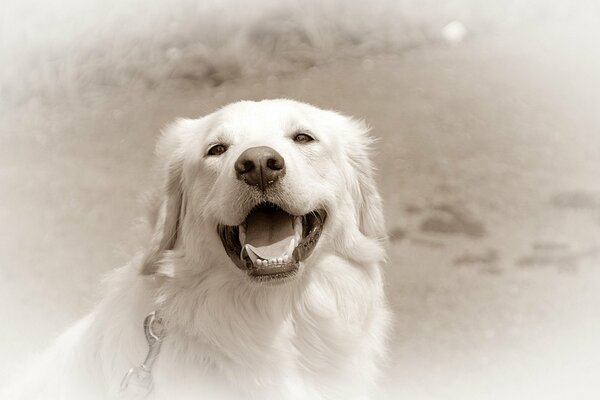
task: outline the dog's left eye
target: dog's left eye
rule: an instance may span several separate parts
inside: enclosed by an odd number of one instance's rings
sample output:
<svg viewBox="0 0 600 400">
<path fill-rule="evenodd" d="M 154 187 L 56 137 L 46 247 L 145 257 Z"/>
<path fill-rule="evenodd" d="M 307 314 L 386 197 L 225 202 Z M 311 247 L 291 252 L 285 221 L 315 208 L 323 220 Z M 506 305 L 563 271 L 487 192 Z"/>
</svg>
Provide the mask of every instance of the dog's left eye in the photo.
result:
<svg viewBox="0 0 600 400">
<path fill-rule="evenodd" d="M 293 138 L 294 141 L 298 143 L 308 143 L 314 141 L 314 138 L 311 136 L 305 133 L 297 133 Z"/>
<path fill-rule="evenodd" d="M 222 154 L 227 151 L 227 146 L 223 144 L 216 144 L 209 148 L 207 155 L 212 156 L 217 156 Z"/>
</svg>

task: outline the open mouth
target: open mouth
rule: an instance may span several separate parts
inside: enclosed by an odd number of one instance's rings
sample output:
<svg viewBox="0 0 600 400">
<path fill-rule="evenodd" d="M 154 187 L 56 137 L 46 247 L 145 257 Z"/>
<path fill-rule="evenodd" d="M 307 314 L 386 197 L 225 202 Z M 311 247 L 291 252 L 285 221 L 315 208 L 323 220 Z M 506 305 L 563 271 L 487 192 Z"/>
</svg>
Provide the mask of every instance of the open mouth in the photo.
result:
<svg viewBox="0 0 600 400">
<path fill-rule="evenodd" d="M 250 211 L 242 224 L 236 226 L 218 225 L 218 232 L 226 252 L 238 268 L 247 272 L 249 276 L 260 280 L 285 278 L 294 275 L 298 270 L 300 261 L 306 260 L 312 253 L 320 237 L 327 215 L 324 209 L 316 210 L 301 216 L 295 216 L 288 213 L 278 206 L 272 203 L 261 203 Z"/>
</svg>

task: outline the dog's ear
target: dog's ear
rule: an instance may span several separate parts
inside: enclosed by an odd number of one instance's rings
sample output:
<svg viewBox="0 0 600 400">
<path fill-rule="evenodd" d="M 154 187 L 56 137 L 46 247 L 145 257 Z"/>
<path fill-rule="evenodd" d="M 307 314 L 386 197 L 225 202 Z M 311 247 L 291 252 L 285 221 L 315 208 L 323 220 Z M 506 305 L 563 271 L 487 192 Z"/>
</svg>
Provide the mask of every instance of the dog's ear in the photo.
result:
<svg viewBox="0 0 600 400">
<path fill-rule="evenodd" d="M 352 121 L 357 131 L 361 133 L 357 145 L 350 148 L 348 152 L 351 163 L 355 172 L 355 181 L 353 187 L 355 198 L 358 200 L 356 205 L 357 218 L 360 232 L 367 237 L 378 240 L 382 240 L 386 238 L 386 231 L 383 213 L 382 200 L 376 186 L 374 177 L 375 169 L 370 159 L 374 139 L 368 135 L 369 128 L 363 122 L 357 121 Z"/>
<path fill-rule="evenodd" d="M 156 273 L 160 266 L 160 262 L 165 251 L 173 249 L 180 234 L 181 226 L 185 212 L 183 181 L 182 173 L 183 167 L 182 135 L 181 127 L 186 120 L 179 120 L 165 130 L 157 145 L 156 152 L 163 171 L 163 180 L 159 194 L 155 200 L 159 203 L 152 211 L 157 214 L 149 219 L 154 222 L 154 230 L 150 244 L 146 250 L 143 260 L 141 272 L 144 276 Z"/>
<path fill-rule="evenodd" d="M 359 172 L 358 176 L 360 196 L 359 194 L 360 203 L 358 215 L 359 215 L 360 230 L 365 236 L 376 239 L 384 239 L 386 236 L 385 224 L 383 214 L 381 197 L 376 187 L 372 172 L 373 168 L 368 161 L 367 166 L 363 166 L 368 169 Z"/>
<path fill-rule="evenodd" d="M 181 222 L 183 218 L 184 207 L 182 207 L 183 199 L 183 194 L 181 178 L 181 166 L 177 163 L 169 167 L 169 169 L 167 181 L 163 189 L 164 193 L 162 202 L 158 211 L 159 214 L 154 227 L 154 231 L 150 245 L 145 254 L 142 267 L 142 274 L 147 275 L 153 274 L 158 270 L 160 260 L 165 251 L 173 249 L 177 240 L 179 234 Z"/>
</svg>

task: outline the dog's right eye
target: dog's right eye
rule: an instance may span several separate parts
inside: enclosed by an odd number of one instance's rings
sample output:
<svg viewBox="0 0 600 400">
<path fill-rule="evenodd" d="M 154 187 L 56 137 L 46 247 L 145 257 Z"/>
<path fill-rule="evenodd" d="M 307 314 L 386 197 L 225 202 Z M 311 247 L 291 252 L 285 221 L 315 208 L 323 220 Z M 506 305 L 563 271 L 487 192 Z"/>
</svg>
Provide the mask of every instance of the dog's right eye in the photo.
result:
<svg viewBox="0 0 600 400">
<path fill-rule="evenodd" d="M 227 151 L 227 146 L 223 144 L 216 144 L 209 148 L 207 155 L 212 156 L 217 156 L 222 154 Z"/>
</svg>

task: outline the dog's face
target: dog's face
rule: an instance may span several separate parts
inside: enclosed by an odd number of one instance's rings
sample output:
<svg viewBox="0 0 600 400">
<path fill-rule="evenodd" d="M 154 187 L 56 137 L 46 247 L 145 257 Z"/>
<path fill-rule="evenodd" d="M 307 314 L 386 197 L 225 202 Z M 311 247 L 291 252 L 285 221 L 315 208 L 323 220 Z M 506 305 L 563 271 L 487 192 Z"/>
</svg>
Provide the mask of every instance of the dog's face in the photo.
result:
<svg viewBox="0 0 600 400">
<path fill-rule="evenodd" d="M 158 149 L 167 166 L 168 174 L 164 207 L 164 220 L 160 219 L 154 247 L 147 258 L 145 269 L 150 269 L 157 260 L 157 254 L 175 247 L 179 241 L 185 253 L 202 252 L 205 260 L 225 264 L 257 281 L 288 279 L 297 275 L 303 265 L 311 265 L 311 257 L 321 251 L 361 259 L 360 251 L 372 253 L 368 246 L 384 236 L 380 201 L 372 179 L 372 168 L 367 156 L 369 139 L 362 124 L 339 114 L 289 100 L 269 100 L 260 102 L 237 102 L 201 119 L 180 121 L 166 133 Z M 210 242 L 210 237 L 218 237 L 219 241 Z"/>
</svg>

